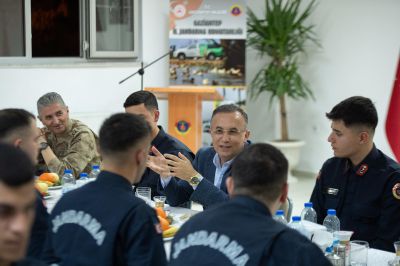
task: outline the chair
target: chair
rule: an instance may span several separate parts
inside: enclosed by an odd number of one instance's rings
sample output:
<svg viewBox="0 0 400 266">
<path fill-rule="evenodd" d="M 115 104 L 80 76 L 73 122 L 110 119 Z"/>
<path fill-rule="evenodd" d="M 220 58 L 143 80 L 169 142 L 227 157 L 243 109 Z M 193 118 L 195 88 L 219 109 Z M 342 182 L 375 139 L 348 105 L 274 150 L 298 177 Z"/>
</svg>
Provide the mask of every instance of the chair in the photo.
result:
<svg viewBox="0 0 400 266">
<path fill-rule="evenodd" d="M 282 204 L 279 209 L 283 210 L 285 215 L 285 220 L 286 218 L 287 222 L 290 222 L 291 217 L 293 208 L 293 204 L 292 200 L 288 197 L 285 203 Z"/>
</svg>

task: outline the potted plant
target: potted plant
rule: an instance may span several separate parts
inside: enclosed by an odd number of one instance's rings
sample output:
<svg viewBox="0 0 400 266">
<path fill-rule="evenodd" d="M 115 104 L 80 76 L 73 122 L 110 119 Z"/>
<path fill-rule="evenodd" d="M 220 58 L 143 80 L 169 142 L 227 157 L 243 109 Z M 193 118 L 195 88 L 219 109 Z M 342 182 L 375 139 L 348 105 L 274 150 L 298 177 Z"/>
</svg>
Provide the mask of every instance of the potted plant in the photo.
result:
<svg viewBox="0 0 400 266">
<path fill-rule="evenodd" d="M 289 137 L 286 103 L 287 97 L 297 100 L 302 99 L 313 98 L 313 93 L 301 76 L 299 72 L 299 56 L 306 53 L 306 47 L 309 43 L 318 44 L 313 30 L 315 26 L 307 24 L 307 20 L 315 7 L 315 0 L 311 1 L 305 8 L 300 8 L 301 0 L 265 0 L 265 11 L 262 17 L 258 18 L 250 8 L 248 11 L 248 45 L 258 51 L 261 56 L 269 56 L 269 63 L 257 73 L 250 85 L 249 92 L 251 97 L 257 97 L 263 92 L 270 92 L 270 105 L 276 98 L 279 102 L 281 135 L 279 140 L 272 143 L 283 151 L 288 158 L 291 170 L 299 159 L 294 159 L 295 161 L 290 162 L 294 155 L 288 155 L 285 151 L 287 147 L 298 146 L 297 151 L 299 155 L 299 149 L 305 143 L 293 141 Z"/>
</svg>

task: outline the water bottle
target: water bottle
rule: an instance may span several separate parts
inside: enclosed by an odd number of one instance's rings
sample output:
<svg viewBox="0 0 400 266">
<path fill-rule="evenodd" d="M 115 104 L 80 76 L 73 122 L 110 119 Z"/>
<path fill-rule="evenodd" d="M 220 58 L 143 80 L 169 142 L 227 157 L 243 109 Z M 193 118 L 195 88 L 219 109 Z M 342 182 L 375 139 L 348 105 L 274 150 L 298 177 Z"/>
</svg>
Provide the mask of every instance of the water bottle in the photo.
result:
<svg viewBox="0 0 400 266">
<path fill-rule="evenodd" d="M 276 221 L 280 222 L 284 224 L 287 224 L 287 222 L 284 215 L 284 211 L 282 210 L 277 210 L 274 217 L 272 218 Z"/>
<path fill-rule="evenodd" d="M 89 181 L 88 176 L 88 174 L 84 172 L 80 174 L 80 178 L 76 181 L 77 187 L 80 187 L 84 185 Z"/>
<path fill-rule="evenodd" d="M 340 231 L 340 221 L 338 217 L 336 215 L 336 210 L 334 209 L 328 209 L 327 214 L 323 222 L 323 224 L 327 229 L 328 232 L 332 232 L 332 233 L 336 231 Z"/>
<path fill-rule="evenodd" d="M 100 172 L 100 166 L 98 165 L 93 165 L 92 168 L 91 173 L 90 171 L 89 177 L 90 179 L 97 178 L 97 177 Z"/>
<path fill-rule="evenodd" d="M 299 216 L 292 216 L 292 222 L 289 223 L 289 227 L 290 227 L 295 230 L 296 230 L 303 235 L 309 239 L 310 239 L 311 235 L 309 231 L 307 230 L 306 229 L 301 222 L 301 217 Z"/>
<path fill-rule="evenodd" d="M 316 211 L 312 208 L 313 206 L 312 202 L 306 202 L 308 203 L 304 203 L 304 209 L 302 210 L 301 217 L 301 218 L 304 222 L 304 220 L 309 221 L 315 223 L 317 223 L 317 216 Z"/>
<path fill-rule="evenodd" d="M 74 189 L 75 187 L 76 182 L 74 177 L 72 174 L 72 170 L 66 169 L 65 171 L 64 169 L 64 174 L 62 177 L 62 194 L 64 194 Z"/>
</svg>

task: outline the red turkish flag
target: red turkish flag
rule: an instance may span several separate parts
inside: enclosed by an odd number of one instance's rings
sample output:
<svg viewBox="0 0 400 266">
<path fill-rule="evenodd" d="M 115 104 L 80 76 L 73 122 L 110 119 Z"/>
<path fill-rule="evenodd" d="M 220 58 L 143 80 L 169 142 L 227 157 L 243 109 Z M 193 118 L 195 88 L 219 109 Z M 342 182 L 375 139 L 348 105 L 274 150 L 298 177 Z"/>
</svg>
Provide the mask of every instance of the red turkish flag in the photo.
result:
<svg viewBox="0 0 400 266">
<path fill-rule="evenodd" d="M 399 58 L 396 75 L 394 82 L 393 89 L 388 112 L 386 120 L 386 133 L 388 141 L 393 152 L 398 162 L 400 161 L 400 58 Z"/>
</svg>

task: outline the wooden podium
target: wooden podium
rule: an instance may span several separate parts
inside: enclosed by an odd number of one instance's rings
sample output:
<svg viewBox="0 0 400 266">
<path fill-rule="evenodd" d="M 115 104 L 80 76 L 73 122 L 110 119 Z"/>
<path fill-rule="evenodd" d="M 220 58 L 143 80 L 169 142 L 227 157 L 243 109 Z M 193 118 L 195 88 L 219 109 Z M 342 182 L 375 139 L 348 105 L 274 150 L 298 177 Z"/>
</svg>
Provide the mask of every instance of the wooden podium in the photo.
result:
<svg viewBox="0 0 400 266">
<path fill-rule="evenodd" d="M 149 87 L 144 90 L 154 93 L 158 99 L 168 99 L 169 104 L 168 117 L 168 128 L 167 132 L 181 141 L 185 144 L 195 153 L 201 147 L 202 141 L 202 100 L 211 101 L 222 100 L 223 98 L 214 87 L 201 87 L 191 86 L 185 87 Z"/>
</svg>

